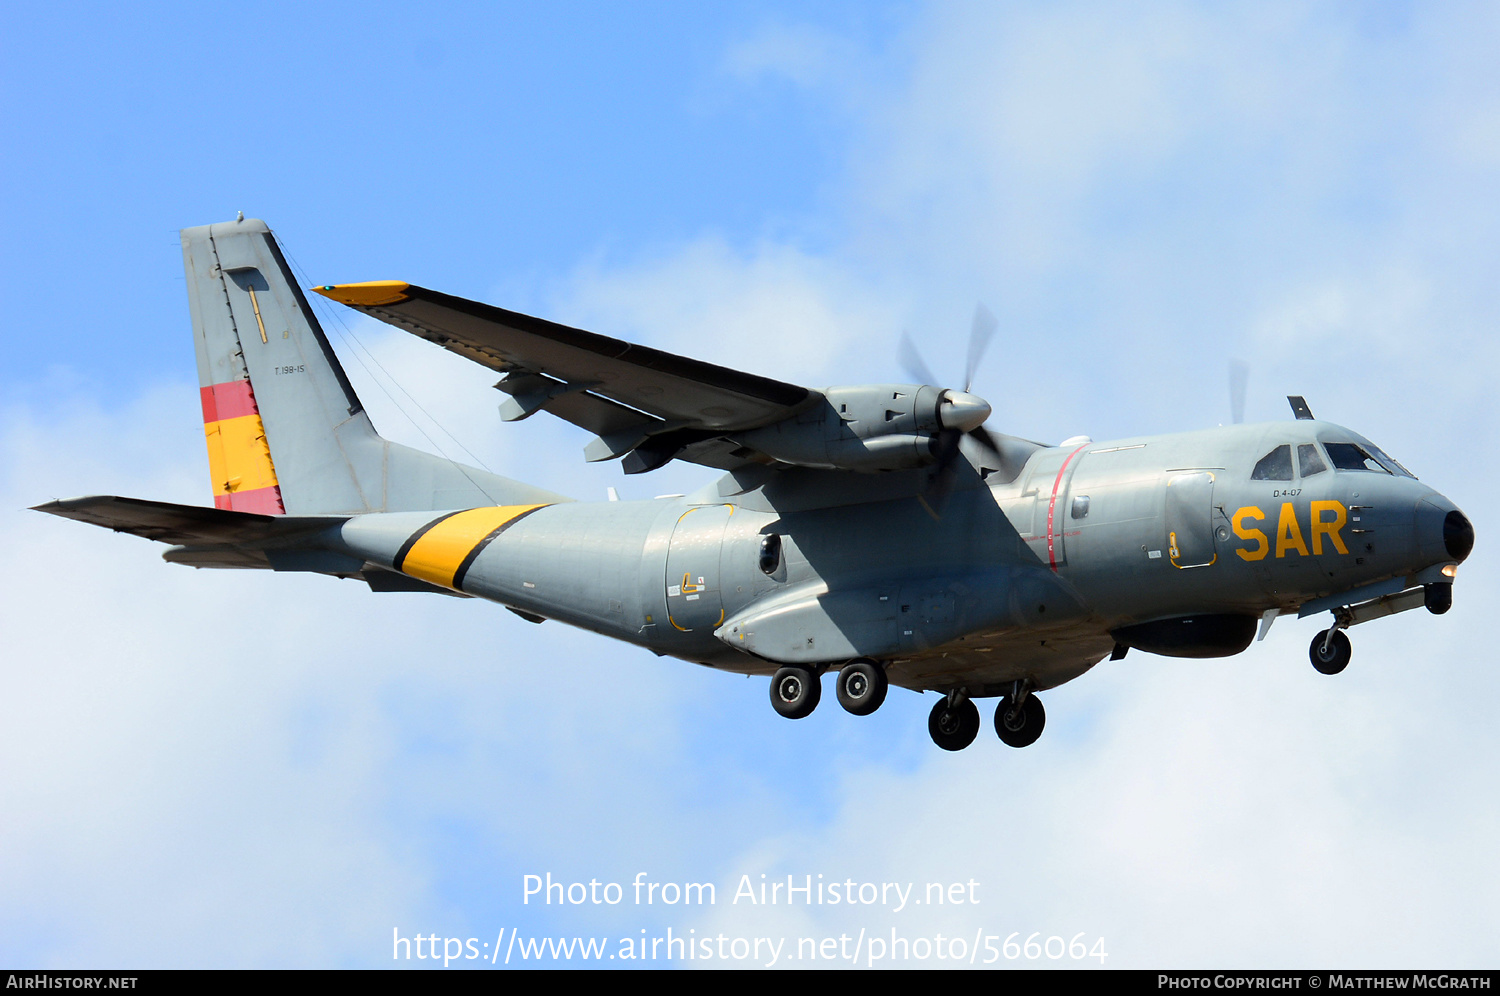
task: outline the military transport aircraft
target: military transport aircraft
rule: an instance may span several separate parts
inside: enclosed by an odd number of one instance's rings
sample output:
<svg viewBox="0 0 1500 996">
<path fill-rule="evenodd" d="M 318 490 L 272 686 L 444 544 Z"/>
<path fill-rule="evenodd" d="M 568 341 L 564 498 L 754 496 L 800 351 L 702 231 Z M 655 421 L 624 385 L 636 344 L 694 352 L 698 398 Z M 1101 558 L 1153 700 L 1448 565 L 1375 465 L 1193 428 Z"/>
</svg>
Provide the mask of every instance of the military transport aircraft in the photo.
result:
<svg viewBox="0 0 1500 996">
<path fill-rule="evenodd" d="M 928 383 L 861 385 L 813 390 L 636 345 L 397 281 L 320 286 L 316 292 L 498 371 L 502 419 L 519 421 L 543 410 L 593 432 L 586 460 L 623 459 L 625 473 L 647 472 L 675 458 L 720 470 L 718 479 L 684 498 L 586 503 L 392 443 L 377 435 L 265 223 L 241 219 L 182 231 L 214 500 L 212 509 L 109 496 L 53 501 L 37 509 L 170 544 L 165 560 L 200 567 L 302 571 L 363 580 L 374 590 L 436 592 L 494 600 L 528 621 L 557 620 L 722 671 L 770 676 L 771 705 L 785 718 L 807 717 L 819 703 L 822 674 L 832 671 L 839 705 L 858 716 L 880 708 L 890 684 L 939 694 L 928 721 L 932 740 L 948 751 L 967 747 L 982 725 L 974 699 L 995 698 L 994 729 L 1012 747 L 1033 743 L 1045 723 L 1038 694 L 1132 650 L 1184 658 L 1239 654 L 1280 615 L 1331 613 L 1332 624 L 1311 641 L 1312 665 L 1333 675 L 1350 661 L 1349 626 L 1421 606 L 1437 614 L 1449 609 L 1456 569 L 1473 547 L 1473 526 L 1455 506 L 1357 433 L 1314 418 L 1301 398 L 1292 398 L 1295 420 L 1099 442 L 1079 436 L 1052 447 L 986 429 L 991 407 L 977 395 Z"/>
</svg>

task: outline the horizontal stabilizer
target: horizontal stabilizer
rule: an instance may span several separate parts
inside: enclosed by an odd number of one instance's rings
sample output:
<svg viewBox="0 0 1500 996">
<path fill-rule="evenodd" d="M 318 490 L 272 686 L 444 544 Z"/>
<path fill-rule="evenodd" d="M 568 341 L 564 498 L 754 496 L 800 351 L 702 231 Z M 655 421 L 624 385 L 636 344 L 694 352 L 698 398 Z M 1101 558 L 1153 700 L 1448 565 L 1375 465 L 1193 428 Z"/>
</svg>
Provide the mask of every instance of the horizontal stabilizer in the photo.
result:
<svg viewBox="0 0 1500 996">
<path fill-rule="evenodd" d="M 167 562 L 200 568 L 266 570 L 313 573 L 365 580 L 374 592 L 410 591 L 469 596 L 372 565 L 351 555 L 324 547 L 317 535 L 347 520 L 348 516 L 294 516 L 256 513 L 112 496 L 92 496 L 54 501 L 33 509 L 172 545 L 162 556 Z"/>
<path fill-rule="evenodd" d="M 170 544 L 194 546 L 217 544 L 264 546 L 268 541 L 281 542 L 325 529 L 344 520 L 347 516 L 301 516 L 271 515 L 113 496 L 90 496 L 55 501 L 35 506 L 35 510 Z"/>
</svg>

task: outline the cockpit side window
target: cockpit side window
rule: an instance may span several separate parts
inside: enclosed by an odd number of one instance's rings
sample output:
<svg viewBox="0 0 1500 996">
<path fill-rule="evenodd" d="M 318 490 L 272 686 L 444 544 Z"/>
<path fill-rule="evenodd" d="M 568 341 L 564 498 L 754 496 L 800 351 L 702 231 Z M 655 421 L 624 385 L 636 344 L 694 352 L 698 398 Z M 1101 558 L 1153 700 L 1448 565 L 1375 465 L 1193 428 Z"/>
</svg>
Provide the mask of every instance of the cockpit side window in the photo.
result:
<svg viewBox="0 0 1500 996">
<path fill-rule="evenodd" d="M 1329 468 L 1319 453 L 1316 446 L 1312 444 L 1299 444 L 1297 450 L 1301 478 L 1306 478 L 1325 471 Z"/>
<path fill-rule="evenodd" d="M 1330 458 L 1337 470 L 1368 471 L 1382 473 L 1392 473 L 1385 467 L 1372 455 L 1359 445 L 1352 443 L 1330 443 L 1324 444 Z"/>
<path fill-rule="evenodd" d="M 1256 465 L 1251 476 L 1251 480 L 1286 481 L 1294 480 L 1290 444 L 1277 447 L 1261 459 Z"/>
</svg>

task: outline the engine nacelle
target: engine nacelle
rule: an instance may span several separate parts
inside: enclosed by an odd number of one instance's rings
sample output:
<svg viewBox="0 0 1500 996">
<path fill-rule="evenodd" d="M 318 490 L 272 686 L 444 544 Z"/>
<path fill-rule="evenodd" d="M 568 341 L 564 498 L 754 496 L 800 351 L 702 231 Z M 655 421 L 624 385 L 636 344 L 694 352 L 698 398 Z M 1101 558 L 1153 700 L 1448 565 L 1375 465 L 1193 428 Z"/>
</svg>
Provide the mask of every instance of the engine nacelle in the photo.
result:
<svg viewBox="0 0 1500 996">
<path fill-rule="evenodd" d="M 990 406 L 974 395 L 922 385 L 874 385 L 857 387 L 830 388 L 824 391 L 825 403 L 777 424 L 735 434 L 735 438 L 750 448 L 783 463 L 809 467 L 870 472 L 910 469 L 935 463 L 942 432 L 964 432 L 981 425 L 990 413 Z"/>
</svg>

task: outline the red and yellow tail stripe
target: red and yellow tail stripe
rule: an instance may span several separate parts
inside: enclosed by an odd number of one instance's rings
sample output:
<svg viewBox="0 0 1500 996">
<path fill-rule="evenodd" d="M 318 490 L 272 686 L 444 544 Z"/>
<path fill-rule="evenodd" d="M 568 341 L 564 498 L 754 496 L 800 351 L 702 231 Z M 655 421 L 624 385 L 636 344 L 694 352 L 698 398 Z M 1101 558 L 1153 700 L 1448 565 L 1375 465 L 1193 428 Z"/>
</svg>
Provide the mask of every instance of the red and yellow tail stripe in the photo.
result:
<svg viewBox="0 0 1500 996">
<path fill-rule="evenodd" d="M 249 380 L 241 380 L 202 387 L 200 392 L 215 504 L 218 508 L 266 514 L 285 514 L 284 507 L 263 425 Z"/>
<path fill-rule="evenodd" d="M 393 566 L 400 572 L 443 587 L 460 591 L 467 572 L 484 548 L 515 522 L 547 505 L 508 505 L 465 510 L 440 517 L 416 532 L 405 542 L 396 556 Z"/>
</svg>

